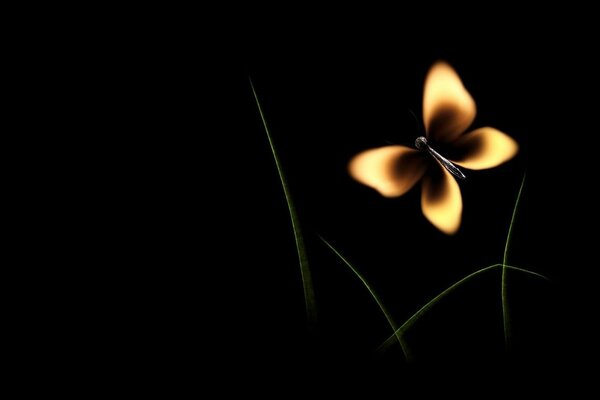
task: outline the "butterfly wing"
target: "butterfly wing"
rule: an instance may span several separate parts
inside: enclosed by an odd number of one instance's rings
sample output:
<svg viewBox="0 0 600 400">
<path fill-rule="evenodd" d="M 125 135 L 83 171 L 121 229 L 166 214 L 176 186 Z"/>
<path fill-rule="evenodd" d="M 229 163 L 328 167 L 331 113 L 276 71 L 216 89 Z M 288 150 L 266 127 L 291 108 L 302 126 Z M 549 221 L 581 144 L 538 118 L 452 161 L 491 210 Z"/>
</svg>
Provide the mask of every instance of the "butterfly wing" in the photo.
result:
<svg viewBox="0 0 600 400">
<path fill-rule="evenodd" d="M 394 197 L 401 196 L 413 187 L 416 183 L 424 174 L 427 168 L 427 161 L 422 153 L 418 151 L 404 146 L 395 145 L 372 149 L 360 153 L 351 160 L 348 167 L 350 175 L 358 181 L 377 190 L 381 194 L 386 197 Z"/>
<path fill-rule="evenodd" d="M 472 123 L 476 114 L 476 106 L 474 100 L 465 88 L 459 76 L 449 64 L 439 61 L 433 65 L 429 71 L 425 82 L 423 102 L 423 111 L 424 121 L 427 137 L 436 142 L 448 143 L 458 138 Z"/>
<path fill-rule="evenodd" d="M 421 203 L 423 213 L 428 220 L 437 228 L 441 231 L 449 235 L 456 233 L 460 226 L 462 213 L 462 199 L 460 189 L 457 182 L 446 169 L 438 165 L 434 165 L 430 169 L 428 173 L 423 180 Z"/>
<path fill-rule="evenodd" d="M 483 127 L 468 133 L 462 136 L 453 143 L 458 156 L 454 157 L 452 161 L 459 165 L 469 169 L 477 170 L 491 168 L 499 165 L 511 159 L 517 154 L 519 147 L 516 141 L 509 136 L 494 128 L 488 127 Z"/>
</svg>

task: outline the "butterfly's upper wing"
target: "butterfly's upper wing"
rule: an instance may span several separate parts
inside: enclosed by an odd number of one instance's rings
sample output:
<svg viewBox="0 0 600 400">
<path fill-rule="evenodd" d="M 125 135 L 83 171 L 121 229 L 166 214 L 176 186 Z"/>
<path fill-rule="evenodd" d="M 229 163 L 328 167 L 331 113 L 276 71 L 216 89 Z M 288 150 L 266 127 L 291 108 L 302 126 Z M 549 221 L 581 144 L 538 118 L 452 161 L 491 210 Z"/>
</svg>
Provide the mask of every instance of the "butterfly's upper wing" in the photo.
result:
<svg viewBox="0 0 600 400">
<path fill-rule="evenodd" d="M 408 147 L 397 145 L 371 149 L 360 153 L 351 160 L 348 167 L 351 176 L 358 181 L 377 190 L 381 194 L 386 197 L 394 197 L 401 196 L 413 187 L 416 183 L 424 174 L 428 166 L 428 162 L 423 153 Z"/>
<path fill-rule="evenodd" d="M 491 168 L 503 163 L 515 156 L 519 148 L 517 142 L 509 136 L 494 128 L 487 127 L 477 129 L 462 136 L 453 143 L 454 150 L 457 152 L 455 157 L 452 157 L 452 161 L 459 165 L 469 169 L 477 170 Z"/>
<path fill-rule="evenodd" d="M 448 143 L 457 139 L 472 123 L 476 114 L 476 106 L 474 100 L 464 87 L 460 78 L 453 68 L 447 63 L 441 61 L 435 63 L 430 69 L 425 82 L 423 102 L 423 116 L 427 137 L 438 143 Z"/>
<path fill-rule="evenodd" d="M 421 203 L 423 213 L 428 220 L 437 228 L 443 232 L 450 235 L 456 233 L 460 226 L 462 213 L 462 199 L 459 185 L 452 175 L 444 168 L 440 165 L 436 164 L 431 166 L 428 172 L 423 179 Z"/>
<path fill-rule="evenodd" d="M 458 75 L 450 65 L 444 62 L 437 62 L 431 68 L 427 76 L 425 84 L 423 106 L 424 120 L 427 136 L 435 142 L 442 143 L 451 143 L 458 155 L 451 159 L 463 167 L 471 169 L 484 169 L 494 167 L 512 158 L 518 151 L 518 145 L 511 137 L 493 128 L 487 127 L 478 129 L 465 135 L 461 135 L 472 123 L 476 114 L 476 107 L 474 101 L 463 85 Z"/>
</svg>

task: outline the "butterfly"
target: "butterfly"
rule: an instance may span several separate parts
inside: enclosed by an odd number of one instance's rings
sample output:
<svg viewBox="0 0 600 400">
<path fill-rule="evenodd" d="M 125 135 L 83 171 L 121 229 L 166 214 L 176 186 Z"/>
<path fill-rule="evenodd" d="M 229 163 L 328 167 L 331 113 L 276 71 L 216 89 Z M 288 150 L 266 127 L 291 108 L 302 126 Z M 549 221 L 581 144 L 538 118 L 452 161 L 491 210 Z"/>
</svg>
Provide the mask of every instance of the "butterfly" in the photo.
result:
<svg viewBox="0 0 600 400">
<path fill-rule="evenodd" d="M 348 166 L 349 174 L 359 182 L 373 188 L 386 197 L 398 197 L 409 191 L 418 181 L 422 180 L 421 208 L 424 215 L 436 228 L 449 235 L 456 233 L 460 226 L 463 206 L 460 189 L 456 178 L 464 180 L 465 176 L 459 167 L 475 170 L 488 169 L 499 165 L 511 159 L 517 154 L 519 146 L 510 136 L 492 127 L 483 127 L 464 134 L 474 120 L 476 113 L 475 102 L 464 86 L 456 71 L 445 61 L 437 61 L 430 69 L 425 81 L 423 103 L 423 118 L 425 129 L 425 136 L 418 137 L 415 142 L 415 149 L 400 145 L 390 145 L 361 152 L 351 159 Z"/>
</svg>

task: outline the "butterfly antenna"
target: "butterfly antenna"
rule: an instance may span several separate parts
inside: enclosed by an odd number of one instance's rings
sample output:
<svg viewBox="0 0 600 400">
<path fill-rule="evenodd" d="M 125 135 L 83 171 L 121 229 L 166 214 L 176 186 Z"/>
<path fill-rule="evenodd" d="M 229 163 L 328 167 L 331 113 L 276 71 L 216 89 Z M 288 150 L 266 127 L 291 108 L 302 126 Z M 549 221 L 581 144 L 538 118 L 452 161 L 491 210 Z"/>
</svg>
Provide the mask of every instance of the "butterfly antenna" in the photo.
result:
<svg viewBox="0 0 600 400">
<path fill-rule="evenodd" d="M 420 133 L 424 131 L 421 129 L 421 125 L 418 118 L 414 112 L 410 109 L 407 110 L 414 119 L 417 130 L 417 134 L 422 134 Z M 398 143 L 396 143 L 389 140 L 387 140 L 383 141 L 390 145 L 394 145 Z"/>
<path fill-rule="evenodd" d="M 411 109 L 408 109 L 408 111 L 412 116 L 414 119 L 416 126 L 418 135 L 419 133 L 420 135 L 422 131 L 423 133 L 422 127 L 417 116 L 416 115 Z"/>
</svg>

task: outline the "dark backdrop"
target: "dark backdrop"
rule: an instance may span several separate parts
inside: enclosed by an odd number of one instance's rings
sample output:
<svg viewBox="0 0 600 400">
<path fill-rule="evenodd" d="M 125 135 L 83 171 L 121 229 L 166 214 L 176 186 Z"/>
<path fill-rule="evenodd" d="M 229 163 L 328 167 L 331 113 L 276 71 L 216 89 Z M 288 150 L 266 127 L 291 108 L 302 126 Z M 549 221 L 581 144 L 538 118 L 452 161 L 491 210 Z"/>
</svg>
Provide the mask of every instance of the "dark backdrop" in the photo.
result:
<svg viewBox="0 0 600 400">
<path fill-rule="evenodd" d="M 446 298 L 413 327 L 407 337 L 417 363 L 431 369 L 511 363 L 515 366 L 561 368 L 588 352 L 588 324 L 594 317 L 582 310 L 590 294 L 586 272 L 590 239 L 581 226 L 593 229 L 594 199 L 582 172 L 589 171 L 586 138 L 593 126 L 592 105 L 583 97 L 594 84 L 586 41 L 575 33 L 567 38 L 555 30 L 510 35 L 495 24 L 487 28 L 497 33 L 480 41 L 470 39 L 476 32 L 458 33 L 449 28 L 427 35 L 386 25 L 373 30 L 354 26 L 343 30 L 298 26 L 268 30 L 241 29 L 230 41 L 208 40 L 186 24 L 141 46 L 124 46 L 124 68 L 115 73 L 127 89 L 114 103 L 126 107 L 130 123 L 114 135 L 127 168 L 115 171 L 117 191 L 110 199 L 109 218 L 121 216 L 103 254 L 111 261 L 110 273 L 102 272 L 117 294 L 97 304 L 110 349 L 128 364 L 191 378 L 207 368 L 219 374 L 240 376 L 275 373 L 293 380 L 306 379 L 294 372 L 300 365 L 313 378 L 341 371 L 355 374 L 395 372 L 404 367 L 397 348 L 378 359 L 372 351 L 391 333 L 385 320 L 360 281 L 317 239 L 320 234 L 338 248 L 365 276 L 398 322 L 404 321 L 433 296 L 472 271 L 501 261 L 508 225 L 522 176 L 527 175 L 509 256 L 510 264 L 548 275 L 550 283 L 511 271 L 508 282 L 514 344 L 508 355 L 504 352 L 499 270 L 478 277 Z M 464 204 L 462 227 L 455 236 L 447 237 L 431 226 L 421 214 L 417 187 L 399 199 L 386 199 L 351 179 L 346 172 L 347 161 L 359 151 L 391 142 L 410 146 L 420 133 L 410 110 L 421 119 L 422 86 L 429 66 L 443 58 L 456 69 L 479 108 L 473 127 L 493 126 L 511 135 L 522 146 L 515 160 L 491 170 L 470 172 L 461 186 Z M 283 164 L 305 234 L 315 286 L 319 320 L 316 332 L 307 330 L 300 275 L 288 212 L 269 146 L 248 82 L 252 77 Z"/>
</svg>

